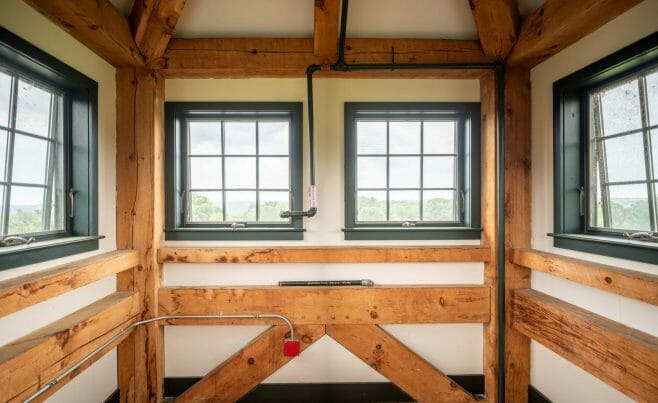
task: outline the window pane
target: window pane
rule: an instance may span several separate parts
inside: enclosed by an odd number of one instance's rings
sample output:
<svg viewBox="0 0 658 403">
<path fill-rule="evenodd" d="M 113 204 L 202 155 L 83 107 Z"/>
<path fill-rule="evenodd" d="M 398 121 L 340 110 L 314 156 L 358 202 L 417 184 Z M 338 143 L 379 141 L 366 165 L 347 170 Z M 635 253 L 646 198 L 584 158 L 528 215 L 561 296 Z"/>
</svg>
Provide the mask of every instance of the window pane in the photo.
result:
<svg viewBox="0 0 658 403">
<path fill-rule="evenodd" d="M 455 188 L 455 157 L 425 157 L 423 162 L 424 168 L 423 175 L 423 187 L 428 188 Z"/>
<path fill-rule="evenodd" d="M 651 131 L 652 156 L 653 166 L 653 175 L 654 179 L 658 179 L 658 129 L 655 129 Z"/>
<path fill-rule="evenodd" d="M 650 123 L 652 125 L 658 124 L 658 71 L 653 73 L 646 76 L 646 80 L 648 100 Z"/>
<path fill-rule="evenodd" d="M 9 126 L 9 121 L 10 101 L 11 97 L 12 85 L 11 87 L 12 80 L 11 76 L 0 71 L 0 125 L 7 127 Z"/>
<path fill-rule="evenodd" d="M 386 140 L 387 122 L 361 121 L 357 121 L 357 154 L 386 154 L 387 150 Z"/>
<path fill-rule="evenodd" d="M 609 186 L 611 205 L 611 227 L 616 229 L 635 230 L 650 230 L 649 209 L 647 186 L 644 184 L 640 185 L 631 185 Z"/>
<path fill-rule="evenodd" d="M 423 191 L 423 221 L 458 221 L 455 212 L 455 191 Z"/>
<path fill-rule="evenodd" d="M 256 188 L 256 157 L 237 157 L 233 158 L 227 157 L 225 160 L 225 167 L 226 171 L 225 180 L 227 189 L 246 189 L 244 188 L 252 189 Z"/>
<path fill-rule="evenodd" d="M 20 130 L 40 135 L 45 137 L 49 135 L 51 100 L 51 93 L 19 79 L 17 103 L 16 128 Z"/>
<path fill-rule="evenodd" d="M 228 191 L 226 194 L 226 221 L 256 221 L 256 191 Z"/>
<path fill-rule="evenodd" d="M 633 80 L 605 90 L 601 93 L 603 117 L 603 123 L 604 135 L 608 135 L 638 129 L 642 126 L 638 84 L 638 80 Z"/>
<path fill-rule="evenodd" d="M 191 222 L 219 222 L 223 221 L 222 214 L 222 191 L 213 191 L 211 192 L 190 192 L 189 197 L 189 216 L 188 220 Z"/>
<path fill-rule="evenodd" d="M 6 131 L 0 130 L 0 181 L 4 181 L 6 180 L 5 176 L 6 158 L 7 155 L 8 135 Z M 2 198 L 0 202 L 1 203 Z"/>
<path fill-rule="evenodd" d="M 258 125 L 259 147 L 259 154 L 266 155 L 271 155 L 275 154 L 282 155 L 287 155 L 289 152 L 289 122 L 259 122 Z"/>
<path fill-rule="evenodd" d="M 390 135 L 389 133 L 389 154 L 420 154 L 420 121 L 398 122 L 391 121 L 389 124 Z"/>
<path fill-rule="evenodd" d="M 259 189 L 289 189 L 289 166 L 287 157 L 263 157 L 259 159 Z"/>
<path fill-rule="evenodd" d="M 455 122 L 451 121 L 441 122 L 429 122 L 427 121 L 422 124 L 424 124 L 423 137 L 424 139 L 423 150 L 425 154 L 448 154 L 455 153 L 455 149 L 454 145 L 455 139 Z"/>
<path fill-rule="evenodd" d="M 3 220 L 4 218 L 2 214 L 0 214 L 0 236 L 6 235 L 4 233 L 4 225 Z M 4 185 L 0 185 L 0 201 L 4 201 L 5 186 Z"/>
<path fill-rule="evenodd" d="M 9 225 L 8 234 L 23 234 L 42 231 L 42 218 L 43 206 L 44 188 L 12 186 L 11 191 L 9 217 Z"/>
<path fill-rule="evenodd" d="M 390 188 L 420 188 L 420 157 L 390 157 Z"/>
<path fill-rule="evenodd" d="M 44 185 L 45 181 L 48 145 L 48 141 L 39 139 L 16 133 L 14 139 L 14 148 L 12 172 L 12 182 L 27 183 Z"/>
<path fill-rule="evenodd" d="M 646 176 L 644 154 L 644 145 L 641 132 L 628 135 L 605 140 L 605 153 L 607 168 L 608 181 L 612 182 L 636 180 L 645 180 Z"/>
<path fill-rule="evenodd" d="M 371 222 L 381 222 L 386 221 L 386 191 L 358 191 L 357 202 L 356 220 L 362 222 L 370 221 Z"/>
<path fill-rule="evenodd" d="M 232 155 L 252 155 L 256 154 L 256 122 L 225 122 L 224 128 L 225 130 L 224 138 L 225 144 L 225 154 Z"/>
<path fill-rule="evenodd" d="M 272 222 L 286 222 L 290 220 L 279 216 L 280 212 L 290 210 L 289 203 L 290 199 L 289 192 L 283 192 L 263 191 L 259 193 L 259 221 Z"/>
<path fill-rule="evenodd" d="M 222 168 L 221 164 L 222 158 L 216 157 L 190 157 L 190 187 L 193 189 L 220 189 L 222 186 Z"/>
<path fill-rule="evenodd" d="M 389 211 L 390 221 L 416 221 L 420 220 L 420 191 L 389 191 L 390 203 Z"/>
<path fill-rule="evenodd" d="M 357 157 L 357 188 L 386 188 L 386 157 Z"/>
<path fill-rule="evenodd" d="M 192 121 L 189 124 L 189 154 L 198 155 L 221 155 L 221 122 L 218 121 L 214 122 Z"/>
</svg>

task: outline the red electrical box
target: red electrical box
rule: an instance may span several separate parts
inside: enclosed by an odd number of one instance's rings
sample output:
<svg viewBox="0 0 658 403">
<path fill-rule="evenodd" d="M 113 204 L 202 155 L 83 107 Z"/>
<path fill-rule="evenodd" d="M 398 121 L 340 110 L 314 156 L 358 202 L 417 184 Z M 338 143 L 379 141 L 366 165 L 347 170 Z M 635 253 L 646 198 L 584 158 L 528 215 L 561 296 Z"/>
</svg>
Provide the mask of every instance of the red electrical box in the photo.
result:
<svg viewBox="0 0 658 403">
<path fill-rule="evenodd" d="M 293 357 L 297 357 L 300 353 L 300 341 L 298 340 L 285 340 L 284 343 L 283 350 L 284 356 Z"/>
</svg>

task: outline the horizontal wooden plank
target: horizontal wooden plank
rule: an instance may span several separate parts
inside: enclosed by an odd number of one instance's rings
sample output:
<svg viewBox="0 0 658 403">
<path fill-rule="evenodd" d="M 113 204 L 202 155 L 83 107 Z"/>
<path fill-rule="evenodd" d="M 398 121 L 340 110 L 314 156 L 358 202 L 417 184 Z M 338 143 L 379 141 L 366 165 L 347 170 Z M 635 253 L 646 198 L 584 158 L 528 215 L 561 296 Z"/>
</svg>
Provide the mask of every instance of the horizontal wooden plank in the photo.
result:
<svg viewBox="0 0 658 403">
<path fill-rule="evenodd" d="M 13 278 L 0 282 L 0 317 L 7 315 L 48 299 L 70 291 L 106 277 L 134 267 L 138 264 L 138 255 L 136 251 L 130 250 L 117 250 L 69 263 L 63 265 Z"/>
<path fill-rule="evenodd" d="M 514 291 L 512 306 L 512 319 L 514 328 L 552 350 L 635 400 L 644 402 L 655 401 L 658 391 L 658 338 L 618 323 L 537 291 L 528 289 Z"/>
<path fill-rule="evenodd" d="M 637 299 L 658 306 L 658 276 L 653 274 L 641 272 L 559 255 L 525 248 L 519 248 L 512 251 L 511 258 L 514 263 L 535 270 L 544 272 L 549 274 L 627 297 Z"/>
<path fill-rule="evenodd" d="M 172 39 L 163 57 L 153 62 L 151 66 L 164 76 L 173 77 L 303 77 L 308 66 L 312 64 L 321 64 L 323 57 L 314 54 L 314 38 L 224 38 L 222 39 Z M 347 38 L 345 60 L 351 64 L 373 63 L 449 63 L 492 62 L 492 58 L 485 56 L 478 41 L 430 39 L 385 39 Z"/>
<path fill-rule="evenodd" d="M 448 262 L 487 262 L 490 258 L 490 247 L 476 245 L 474 246 L 403 247 L 293 247 L 271 248 L 183 248 L 167 247 L 158 249 L 158 259 L 160 263 L 395 263 Z"/>
<path fill-rule="evenodd" d="M 127 326 L 139 314 L 139 294 L 130 292 L 116 292 L 73 313 L 0 348 L 0 400 L 6 400 L 13 397 L 29 388 L 40 380 L 42 374 L 52 374 L 47 370 L 83 346 L 117 328 Z"/>
<path fill-rule="evenodd" d="M 227 287 L 223 288 L 205 287 L 162 287 L 159 293 L 160 315 L 191 314 L 236 314 L 270 312 L 286 316 L 296 325 L 307 324 L 382 324 L 405 323 L 484 323 L 489 321 L 490 287 L 475 285 L 427 285 L 423 286 L 328 287 Z"/>
</svg>

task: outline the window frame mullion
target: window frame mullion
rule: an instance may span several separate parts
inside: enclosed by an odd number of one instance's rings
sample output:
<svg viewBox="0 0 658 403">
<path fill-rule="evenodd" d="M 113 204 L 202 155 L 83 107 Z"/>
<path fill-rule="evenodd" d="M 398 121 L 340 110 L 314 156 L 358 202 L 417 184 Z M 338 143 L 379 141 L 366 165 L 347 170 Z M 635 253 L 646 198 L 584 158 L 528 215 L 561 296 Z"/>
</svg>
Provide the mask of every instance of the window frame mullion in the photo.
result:
<svg viewBox="0 0 658 403">
<path fill-rule="evenodd" d="M 658 215 L 656 211 L 656 197 L 654 189 L 653 162 L 651 144 L 651 137 L 648 104 L 648 96 L 646 86 L 646 72 L 638 78 L 638 86 L 640 105 L 642 120 L 642 130 L 645 164 L 646 182 L 649 207 L 650 227 L 652 232 L 658 231 Z"/>
</svg>

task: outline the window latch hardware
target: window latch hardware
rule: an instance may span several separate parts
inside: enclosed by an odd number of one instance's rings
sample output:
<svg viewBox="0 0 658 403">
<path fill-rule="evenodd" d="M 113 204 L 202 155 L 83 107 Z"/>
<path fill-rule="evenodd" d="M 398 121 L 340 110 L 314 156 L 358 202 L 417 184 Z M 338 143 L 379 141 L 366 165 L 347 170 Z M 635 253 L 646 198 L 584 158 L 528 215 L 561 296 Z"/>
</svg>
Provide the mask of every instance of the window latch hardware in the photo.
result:
<svg viewBox="0 0 658 403">
<path fill-rule="evenodd" d="M 410 222 L 406 221 L 408 222 L 404 222 L 400 225 L 403 227 L 415 227 L 416 225 L 416 223 L 414 222 Z"/>
<path fill-rule="evenodd" d="M 72 188 L 70 188 L 68 192 L 69 208 L 69 218 L 74 218 L 75 214 L 75 209 L 74 211 L 75 205 L 75 194 L 78 192 Z"/>
<path fill-rule="evenodd" d="M 187 193 L 184 189 L 180 194 L 180 198 L 179 202 L 181 214 L 186 217 L 188 210 L 188 202 Z"/>
<path fill-rule="evenodd" d="M 627 232 L 623 234 L 623 235 L 630 240 L 637 240 L 653 242 L 658 242 L 658 233 L 646 232 L 639 232 L 629 233 Z"/>
<path fill-rule="evenodd" d="M 463 213 L 465 212 L 465 195 L 464 191 L 461 191 L 459 192 L 460 196 L 460 212 Z"/>
<path fill-rule="evenodd" d="M 0 239 L 0 247 L 14 246 L 19 245 L 24 245 L 22 244 L 28 245 L 32 243 L 32 242 L 36 240 L 37 239 L 33 236 L 26 238 L 18 236 L 9 236 L 2 239 Z"/>
<path fill-rule="evenodd" d="M 231 224 L 231 228 L 234 229 L 242 228 L 246 228 L 246 223 L 242 222 L 234 222 Z"/>
<path fill-rule="evenodd" d="M 585 216 L 585 190 L 583 186 L 582 186 L 578 188 L 579 196 L 579 210 L 580 216 Z"/>
</svg>

